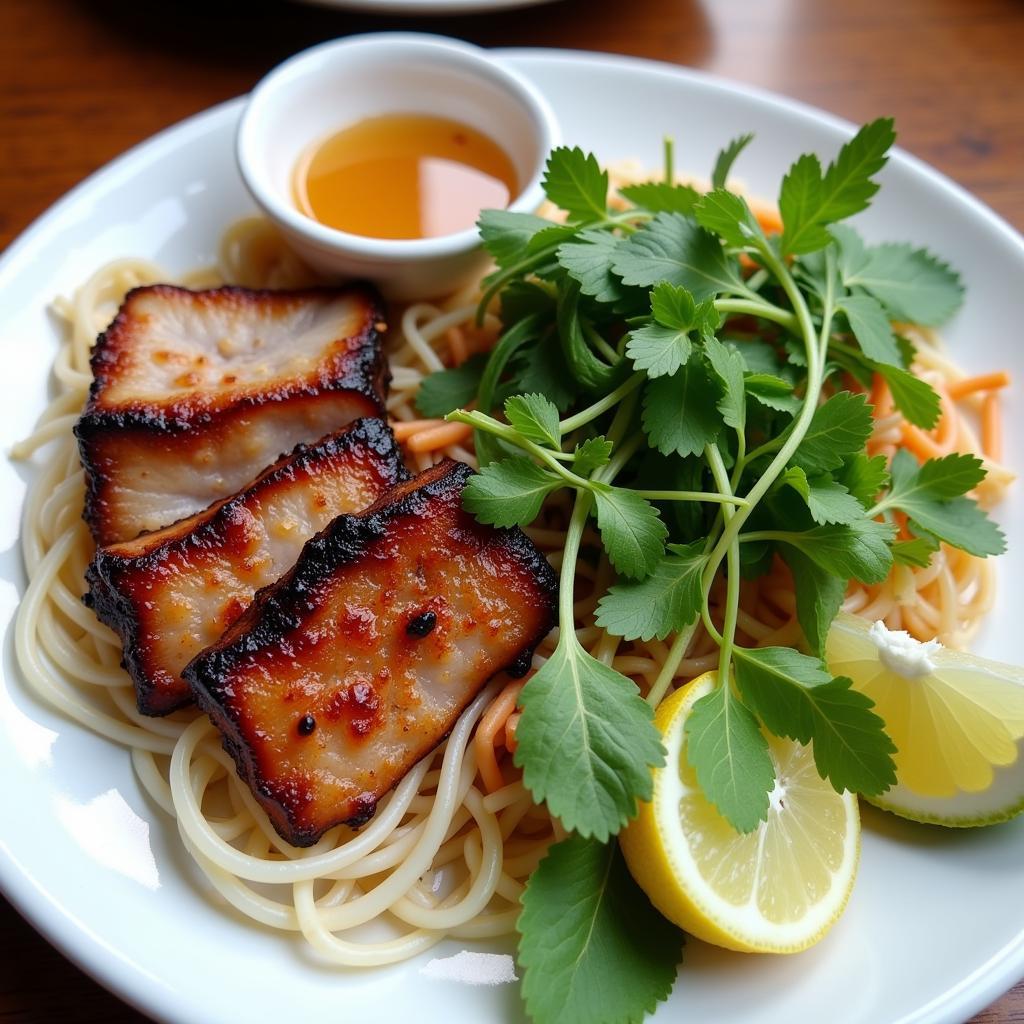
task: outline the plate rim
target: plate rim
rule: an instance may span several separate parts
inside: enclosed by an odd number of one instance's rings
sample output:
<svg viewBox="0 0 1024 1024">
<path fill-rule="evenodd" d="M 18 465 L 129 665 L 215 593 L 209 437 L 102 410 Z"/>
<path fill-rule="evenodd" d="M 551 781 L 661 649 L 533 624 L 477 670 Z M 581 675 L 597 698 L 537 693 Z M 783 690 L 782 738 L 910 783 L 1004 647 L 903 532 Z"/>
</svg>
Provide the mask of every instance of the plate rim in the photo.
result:
<svg viewBox="0 0 1024 1024">
<path fill-rule="evenodd" d="M 178 1022 L 147 971 L 118 950 L 110 950 L 88 925 L 59 905 L 29 869 L 13 856 L 6 842 L 0 839 L 0 891 L 24 920 L 78 968 L 126 1004 L 160 1022 Z M 85 177 L 29 223 L 0 254 L 0 290 L 6 287 L 8 274 L 51 221 L 60 219 L 84 194 L 103 182 L 115 181 L 144 155 L 147 162 L 158 160 L 166 152 L 236 116 L 248 97 L 244 94 L 191 114 L 131 146 Z M 784 94 L 708 72 L 653 59 L 593 51 L 536 47 L 499 47 L 491 50 L 498 58 L 638 70 L 712 89 L 742 100 L 754 99 L 784 113 L 806 117 L 837 132 L 848 133 L 856 127 L 851 121 Z M 918 1024 L 961 1021 L 988 1005 L 1024 977 L 1024 927 L 1016 938 L 967 976 L 899 1020 L 896 1024 Z M 1014 248 L 1024 264 L 1024 234 L 952 178 L 897 145 L 892 156 L 942 190 L 949 199 L 965 206 Z"/>
</svg>

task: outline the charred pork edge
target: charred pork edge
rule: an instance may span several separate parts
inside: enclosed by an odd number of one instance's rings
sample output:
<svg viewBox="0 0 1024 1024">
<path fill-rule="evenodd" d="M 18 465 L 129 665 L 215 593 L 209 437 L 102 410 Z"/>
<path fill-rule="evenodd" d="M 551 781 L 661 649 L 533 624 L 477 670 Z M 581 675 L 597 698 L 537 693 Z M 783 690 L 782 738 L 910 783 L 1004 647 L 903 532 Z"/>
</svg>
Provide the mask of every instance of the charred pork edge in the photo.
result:
<svg viewBox="0 0 1024 1024">
<path fill-rule="evenodd" d="M 460 493 L 473 471 L 469 466 L 447 458 L 406 483 L 389 492 L 362 513 L 340 515 L 318 535 L 306 543 L 296 565 L 274 585 L 259 592 L 254 601 L 217 642 L 195 657 L 182 672 L 201 711 L 206 712 L 222 734 L 223 746 L 235 762 L 238 774 L 262 795 L 261 803 L 279 835 L 292 845 L 302 848 L 314 845 L 328 829 L 340 824 L 357 827 L 371 819 L 384 792 L 356 815 L 313 831 L 294 825 L 259 770 L 235 720 L 218 699 L 218 678 L 227 675 L 241 659 L 280 640 L 301 622 L 301 612 L 295 608 L 327 575 L 360 558 L 368 544 L 384 535 L 389 521 L 410 514 L 418 514 L 433 499 Z M 510 529 L 493 528 L 510 550 L 522 559 L 542 598 L 547 598 L 547 616 L 537 632 L 495 676 L 511 667 L 523 675 L 535 650 L 556 622 L 558 578 L 546 559 L 518 527 Z M 457 718 L 477 694 L 471 693 L 459 708 Z M 431 749 L 435 749 L 450 734 L 448 730 Z M 293 592 L 281 598 L 279 594 L 287 588 Z M 251 627 L 251 635 L 242 636 Z"/>
<path fill-rule="evenodd" d="M 98 619 L 117 633 L 122 643 L 123 655 L 122 664 L 131 677 L 135 688 L 138 711 L 149 717 L 161 717 L 192 703 L 190 696 L 164 706 L 153 703 L 152 697 L 159 692 L 157 684 L 151 679 L 140 650 L 140 625 L 135 604 L 118 590 L 120 580 L 125 572 L 157 567 L 174 549 L 190 544 L 191 536 L 178 534 L 137 556 L 126 556 L 106 548 L 98 549 L 85 574 L 90 589 L 83 596 L 82 601 L 94 611 Z M 287 468 L 302 468 L 322 457 L 351 450 L 361 443 L 373 451 L 392 472 L 394 486 L 410 480 L 410 475 L 403 462 L 400 448 L 387 422 L 378 418 L 361 418 L 312 445 L 299 445 L 289 454 L 284 455 L 243 490 L 211 506 L 215 511 L 195 528 L 202 529 L 241 506 L 253 490 L 271 483 L 274 476 Z"/>
</svg>

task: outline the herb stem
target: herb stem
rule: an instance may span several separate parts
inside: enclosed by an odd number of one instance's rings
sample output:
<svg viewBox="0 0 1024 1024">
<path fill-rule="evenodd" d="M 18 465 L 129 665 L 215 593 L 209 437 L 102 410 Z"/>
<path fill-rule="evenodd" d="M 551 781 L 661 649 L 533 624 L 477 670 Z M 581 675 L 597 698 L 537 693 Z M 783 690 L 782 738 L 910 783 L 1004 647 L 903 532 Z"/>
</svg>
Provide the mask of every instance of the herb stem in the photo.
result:
<svg viewBox="0 0 1024 1024">
<path fill-rule="evenodd" d="M 616 388 L 601 399 L 580 412 L 561 421 L 559 425 L 560 432 L 564 435 L 572 432 L 589 423 L 614 407 L 625 397 L 640 385 L 646 376 L 644 372 L 638 371 Z"/>
<path fill-rule="evenodd" d="M 616 352 L 600 334 L 600 333 L 589 324 L 585 324 L 583 328 L 584 334 L 594 348 L 609 361 L 609 363 L 614 364 L 618 361 L 619 357 Z"/>
<path fill-rule="evenodd" d="M 674 139 L 670 136 L 665 136 L 664 141 L 664 180 L 665 184 L 671 186 L 674 181 Z"/>
<path fill-rule="evenodd" d="M 722 633 L 716 638 L 720 644 L 719 665 L 719 680 L 723 685 L 727 685 L 736 629 L 740 594 L 739 543 L 734 540 L 729 543 L 727 550 L 727 560 L 726 599 Z M 709 444 L 704 451 L 716 485 L 725 497 L 732 497 L 732 489 L 720 450 L 716 444 Z M 706 616 L 705 623 L 713 637 L 716 632 L 710 622 L 710 611 L 708 601 L 713 574 L 709 579 L 706 568 L 704 579 L 704 596 L 703 609 Z M 727 531 L 735 511 L 735 504 L 723 505 L 722 512 Z"/>
<path fill-rule="evenodd" d="M 713 304 L 720 313 L 730 314 L 749 315 L 772 322 L 784 327 L 794 333 L 799 333 L 800 327 L 798 318 L 791 313 L 779 307 L 758 298 L 756 302 L 750 299 L 730 298 L 732 299 L 716 299 Z"/>
<path fill-rule="evenodd" d="M 736 497 L 732 493 L 724 494 L 713 492 L 661 490 L 635 490 L 636 494 L 648 500 L 657 501 L 677 501 L 706 502 L 745 507 L 749 504 L 745 499 Z"/>
<path fill-rule="evenodd" d="M 575 637 L 574 594 L 574 585 L 578 555 L 582 537 L 593 502 L 593 495 L 588 491 L 578 491 L 566 533 L 559 583 L 559 643 L 567 642 L 566 637 Z"/>
</svg>

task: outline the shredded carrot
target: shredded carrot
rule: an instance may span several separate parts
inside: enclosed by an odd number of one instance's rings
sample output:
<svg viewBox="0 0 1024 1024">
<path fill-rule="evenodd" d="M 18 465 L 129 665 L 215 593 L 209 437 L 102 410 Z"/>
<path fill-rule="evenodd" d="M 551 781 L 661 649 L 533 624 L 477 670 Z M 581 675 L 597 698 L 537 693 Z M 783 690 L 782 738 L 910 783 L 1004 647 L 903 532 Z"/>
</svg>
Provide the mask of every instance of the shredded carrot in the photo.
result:
<svg viewBox="0 0 1024 1024">
<path fill-rule="evenodd" d="M 474 737 L 474 745 L 478 770 L 488 792 L 494 792 L 506 784 L 497 760 L 495 749 L 495 739 L 498 731 L 504 729 L 510 717 L 514 714 L 519 695 L 526 681 L 524 679 L 510 681 L 489 706 L 482 717 Z"/>
<path fill-rule="evenodd" d="M 471 436 L 473 429 L 470 425 L 462 423 L 442 423 L 438 425 L 429 427 L 413 434 L 407 438 L 406 442 L 409 449 L 414 452 L 428 452 L 435 451 L 466 440 Z"/>
<path fill-rule="evenodd" d="M 443 425 L 445 421 L 438 419 L 420 419 L 422 420 L 398 421 L 391 421 L 390 425 L 395 437 L 399 442 L 403 442 L 417 433 Z"/>
<path fill-rule="evenodd" d="M 505 747 L 510 753 L 514 753 L 517 745 L 516 740 L 516 729 L 521 716 L 521 712 L 516 712 L 510 715 L 505 724 Z"/>
<path fill-rule="evenodd" d="M 893 401 L 887 383 L 881 374 L 875 374 L 869 397 L 869 402 L 873 408 L 873 415 L 875 419 L 881 419 L 891 414 L 893 410 Z"/>
<path fill-rule="evenodd" d="M 766 235 L 778 234 L 782 232 L 783 226 L 780 214 L 777 210 L 771 207 L 758 207 L 753 211 L 759 224 Z"/>
<path fill-rule="evenodd" d="M 957 440 L 959 415 L 948 392 L 942 385 L 935 385 L 935 389 L 940 396 L 941 408 L 940 418 L 933 433 L 935 442 L 946 454 L 953 451 Z"/>
<path fill-rule="evenodd" d="M 1009 386 L 1011 379 L 1007 371 L 996 371 L 994 372 L 966 378 L 950 384 L 947 391 L 952 399 L 959 399 L 978 391 L 993 391 Z"/>
<path fill-rule="evenodd" d="M 981 419 L 982 445 L 984 453 L 988 458 L 998 461 L 1002 459 L 1003 441 L 1002 423 L 999 396 L 991 391 L 985 398 L 982 405 Z"/>
<path fill-rule="evenodd" d="M 454 366 L 458 366 L 465 362 L 469 355 L 465 334 L 461 327 L 456 326 L 451 328 L 447 331 L 447 336 Z"/>
<path fill-rule="evenodd" d="M 912 424 L 904 422 L 901 427 L 902 439 L 904 447 L 923 461 L 934 458 L 939 458 L 946 454 L 945 450 L 940 446 L 925 432 Z"/>
</svg>

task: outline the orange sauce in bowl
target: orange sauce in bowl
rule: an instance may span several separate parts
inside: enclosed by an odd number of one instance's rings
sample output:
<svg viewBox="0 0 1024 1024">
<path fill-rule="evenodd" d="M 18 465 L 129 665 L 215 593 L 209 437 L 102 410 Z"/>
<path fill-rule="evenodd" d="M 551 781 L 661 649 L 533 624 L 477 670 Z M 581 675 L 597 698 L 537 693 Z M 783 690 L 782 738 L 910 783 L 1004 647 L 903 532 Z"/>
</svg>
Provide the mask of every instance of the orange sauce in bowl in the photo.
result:
<svg viewBox="0 0 1024 1024">
<path fill-rule="evenodd" d="M 311 148 L 296 167 L 294 187 L 297 206 L 304 214 L 329 227 L 364 236 L 386 239 L 421 239 L 453 234 L 474 226 L 482 208 L 504 208 L 519 190 L 512 162 L 503 149 L 484 133 L 453 120 L 421 114 L 393 114 L 368 118 L 343 129 Z"/>
</svg>

